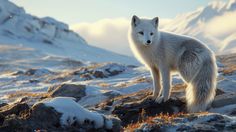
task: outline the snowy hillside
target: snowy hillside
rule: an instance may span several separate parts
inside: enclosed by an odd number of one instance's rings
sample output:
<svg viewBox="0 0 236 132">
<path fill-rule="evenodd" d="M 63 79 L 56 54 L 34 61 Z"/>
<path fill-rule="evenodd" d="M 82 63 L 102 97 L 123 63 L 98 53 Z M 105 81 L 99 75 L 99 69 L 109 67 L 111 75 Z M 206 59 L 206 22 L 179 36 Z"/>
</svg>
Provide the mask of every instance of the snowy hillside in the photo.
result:
<svg viewBox="0 0 236 132">
<path fill-rule="evenodd" d="M 171 92 L 171 99 L 165 103 L 159 104 L 145 98 L 151 94 L 152 82 L 149 71 L 142 67 L 127 66 L 114 63 L 102 63 L 91 65 L 76 66 L 66 69 L 62 68 L 58 70 L 53 69 L 41 68 L 28 69 L 24 71 L 15 69 L 7 70 L 2 70 L 0 78 L 0 131 L 15 131 L 19 130 L 26 131 L 31 131 L 37 129 L 52 131 L 92 131 L 105 130 L 120 131 L 121 126 L 126 131 L 138 129 L 149 131 L 160 131 L 174 130 L 178 131 L 191 130 L 202 130 L 235 131 L 236 120 L 235 116 L 236 108 L 235 102 L 236 96 L 236 66 L 235 55 L 228 55 L 218 57 L 219 75 L 217 81 L 217 88 L 216 97 L 209 112 L 204 112 L 191 114 L 186 113 L 185 104 L 185 92 L 186 86 L 179 76 L 173 76 L 173 86 Z M 50 64 L 57 63 L 61 65 L 63 61 L 59 60 Z M 27 67 L 27 63 L 20 64 Z M 39 62 L 47 64 L 44 60 Z M 49 58 L 45 61 L 52 62 Z M 5 65 L 0 65 L 2 69 Z"/>
<path fill-rule="evenodd" d="M 236 25 L 235 21 L 236 15 L 236 0 L 229 0 L 228 2 L 216 1 L 209 3 L 206 7 L 202 7 L 192 12 L 186 13 L 179 15 L 170 22 L 162 27 L 163 30 L 177 33 L 182 34 L 193 36 L 199 39 L 204 42 L 212 49 L 216 52 L 220 54 L 221 53 L 229 53 L 236 52 L 235 42 L 236 40 L 236 36 L 232 34 L 236 33 Z"/>
<path fill-rule="evenodd" d="M 109 61 L 121 63 L 132 64 L 137 64 L 137 62 L 132 58 L 120 55 L 101 49 L 88 45 L 85 40 L 76 33 L 68 29 L 68 25 L 49 17 L 41 18 L 36 17 L 26 13 L 24 9 L 15 5 L 7 0 L 0 0 L 0 45 L 15 45 L 20 46 L 26 48 L 31 48 L 35 50 L 34 52 L 37 52 L 45 55 L 46 56 L 58 56 L 62 57 L 69 58 L 86 62 L 109 62 Z"/>
</svg>

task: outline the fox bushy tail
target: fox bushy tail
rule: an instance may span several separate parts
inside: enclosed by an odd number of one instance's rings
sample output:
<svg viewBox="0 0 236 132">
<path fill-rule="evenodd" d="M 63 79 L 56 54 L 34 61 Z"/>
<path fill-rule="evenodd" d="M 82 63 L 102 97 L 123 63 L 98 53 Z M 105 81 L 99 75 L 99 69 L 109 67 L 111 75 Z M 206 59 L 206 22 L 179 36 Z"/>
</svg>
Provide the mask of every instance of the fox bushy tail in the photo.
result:
<svg viewBox="0 0 236 132">
<path fill-rule="evenodd" d="M 209 58 L 202 61 L 202 64 L 200 68 L 197 72 L 195 76 L 192 78 L 186 91 L 187 108 L 189 112 L 196 112 L 205 111 L 209 106 L 214 99 L 215 95 L 216 85 L 217 67 L 215 63 L 214 58 Z"/>
</svg>

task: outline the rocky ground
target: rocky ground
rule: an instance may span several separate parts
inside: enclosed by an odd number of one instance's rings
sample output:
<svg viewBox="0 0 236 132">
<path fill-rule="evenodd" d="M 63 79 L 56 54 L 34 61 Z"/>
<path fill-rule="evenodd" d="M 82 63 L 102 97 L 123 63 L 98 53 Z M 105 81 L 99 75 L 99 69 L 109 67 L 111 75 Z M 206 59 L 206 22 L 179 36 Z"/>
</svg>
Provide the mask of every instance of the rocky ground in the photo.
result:
<svg viewBox="0 0 236 132">
<path fill-rule="evenodd" d="M 164 103 L 158 104 L 148 98 L 151 93 L 152 82 L 148 71 L 142 67 L 128 66 L 115 63 L 85 64 L 81 63 L 76 67 L 60 70 L 53 70 L 49 68 L 30 68 L 17 70 L 11 69 L 1 71 L 2 74 L 0 78 L 1 85 L 0 124 L 0 131 L 6 132 L 13 131 L 236 131 L 236 72 L 235 63 L 236 65 L 235 55 L 219 56 L 218 58 L 219 74 L 218 79 L 217 94 L 212 106 L 207 112 L 195 113 L 187 113 L 185 103 L 185 90 L 186 86 L 178 76 L 174 76 L 171 99 Z"/>
</svg>

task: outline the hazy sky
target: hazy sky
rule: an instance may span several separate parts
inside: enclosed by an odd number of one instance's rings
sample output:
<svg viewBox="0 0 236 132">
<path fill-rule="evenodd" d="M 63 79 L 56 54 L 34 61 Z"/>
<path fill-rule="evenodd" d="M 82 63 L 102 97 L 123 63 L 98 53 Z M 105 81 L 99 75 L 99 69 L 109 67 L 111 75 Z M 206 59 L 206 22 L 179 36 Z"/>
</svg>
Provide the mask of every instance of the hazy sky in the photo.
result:
<svg viewBox="0 0 236 132">
<path fill-rule="evenodd" d="M 79 33 L 89 44 L 112 51 L 118 53 L 126 55 L 133 56 L 132 52 L 130 50 L 127 37 L 127 34 L 130 23 L 131 16 L 135 14 L 139 16 L 152 18 L 153 17 L 159 16 L 160 20 L 160 25 L 164 25 L 172 19 L 177 15 L 188 12 L 193 11 L 200 7 L 203 7 L 213 0 L 10 0 L 20 6 L 24 7 L 27 12 L 36 16 L 41 17 L 48 16 L 52 17 L 69 24 L 71 29 Z M 226 0 L 220 0 L 223 1 L 228 1 Z"/>
<path fill-rule="evenodd" d="M 173 18 L 178 14 L 193 10 L 200 6 L 204 6 L 204 5 L 213 0 L 10 0 L 20 6 L 22 6 L 30 13 L 40 17 L 46 16 L 50 16 L 65 22 L 69 24 L 74 24 L 80 22 L 92 22 L 97 21 L 101 19 L 108 18 L 112 18 L 123 17 L 128 18 L 135 14 L 140 16 L 144 16 L 151 17 L 158 16 L 162 18 Z"/>
</svg>

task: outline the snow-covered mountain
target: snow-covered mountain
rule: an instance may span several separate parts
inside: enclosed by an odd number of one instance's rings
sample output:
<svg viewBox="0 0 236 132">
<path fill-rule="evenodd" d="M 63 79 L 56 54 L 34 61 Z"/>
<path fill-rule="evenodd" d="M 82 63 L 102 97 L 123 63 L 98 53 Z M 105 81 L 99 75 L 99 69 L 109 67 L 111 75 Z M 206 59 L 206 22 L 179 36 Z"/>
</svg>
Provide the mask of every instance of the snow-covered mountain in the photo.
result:
<svg viewBox="0 0 236 132">
<path fill-rule="evenodd" d="M 117 54 L 95 47 L 88 45 L 84 39 L 76 33 L 70 30 L 69 29 L 68 25 L 49 17 L 41 18 L 27 14 L 23 8 L 19 7 L 11 2 L 7 0 L 0 0 L 0 44 L 3 45 L 19 46 L 28 48 L 32 48 L 36 51 L 33 52 L 39 52 L 49 56 L 57 56 L 79 60 L 85 62 L 109 62 L 109 61 L 121 63 L 132 64 L 137 64 L 135 59 L 124 56 Z"/>
<path fill-rule="evenodd" d="M 167 24 L 162 27 L 163 30 L 177 33 L 182 34 L 193 36 L 203 41 L 204 42 L 212 49 L 217 53 L 222 54 L 220 53 L 225 53 L 236 52 L 236 42 L 235 44 L 236 38 L 236 34 L 235 36 L 236 28 L 236 24 L 235 20 L 236 16 L 236 0 L 229 0 L 228 2 L 216 1 L 209 3 L 206 7 L 202 7 L 192 12 L 186 13 L 176 16 L 171 22 Z"/>
</svg>

